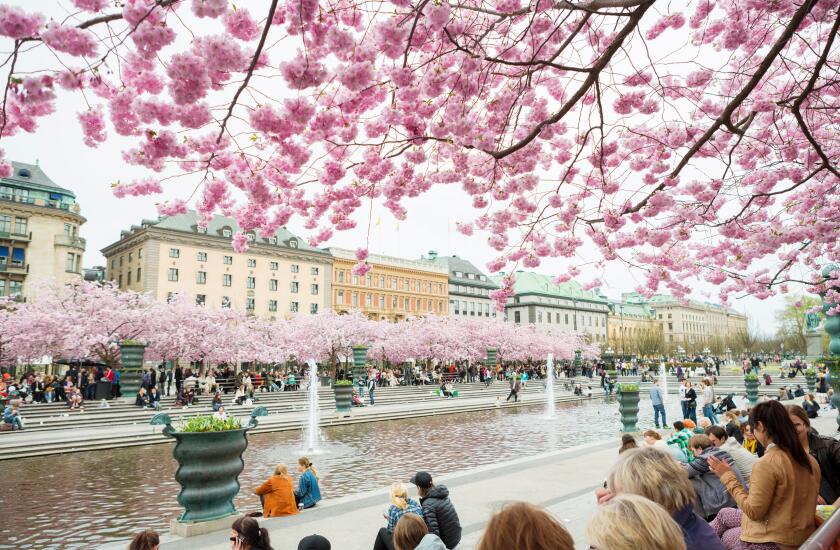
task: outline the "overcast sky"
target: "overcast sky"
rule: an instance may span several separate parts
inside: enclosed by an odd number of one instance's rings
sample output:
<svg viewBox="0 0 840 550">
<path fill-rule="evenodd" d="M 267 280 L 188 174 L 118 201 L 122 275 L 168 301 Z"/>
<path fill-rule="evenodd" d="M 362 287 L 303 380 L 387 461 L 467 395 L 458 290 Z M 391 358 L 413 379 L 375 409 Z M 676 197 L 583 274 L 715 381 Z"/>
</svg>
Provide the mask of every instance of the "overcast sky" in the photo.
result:
<svg viewBox="0 0 840 550">
<path fill-rule="evenodd" d="M 111 193 L 111 183 L 120 180 L 125 182 L 148 175 L 148 171 L 123 163 L 120 151 L 133 145 L 131 141 L 117 136 L 109 127 L 109 140 L 97 149 L 90 149 L 83 144 L 76 113 L 87 108 L 81 97 L 60 94 L 57 112 L 41 122 L 35 134 L 19 133 L 11 138 L 4 138 L 0 144 L 8 159 L 26 162 L 39 162 L 45 173 L 59 185 L 74 190 L 87 221 L 80 234 L 87 239 L 84 266 L 105 265 L 100 249 L 119 239 L 120 232 L 143 218 L 157 218 L 155 203 L 162 200 L 161 196 L 117 199 Z M 423 196 L 403 203 L 409 212 L 407 221 L 398 222 L 378 203 L 357 214 L 358 225 L 356 229 L 336 234 L 325 246 L 336 246 L 354 249 L 367 243 L 371 252 L 417 259 L 432 249 L 443 255 L 459 255 L 482 268 L 497 255 L 486 243 L 486 234 L 477 233 L 469 238 L 455 231 L 455 222 L 472 219 L 474 211 L 464 193 L 457 187 L 434 188 Z M 753 325 L 761 332 L 770 333 L 776 329 L 775 312 L 783 305 L 780 296 L 762 302 L 750 297 L 732 298 L 734 309 L 748 314 Z M 609 296 L 615 298 L 643 283 L 643 276 L 619 265 L 613 265 L 599 273 L 607 286 L 602 290 Z M 563 272 L 568 265 L 558 260 L 544 260 L 538 271 L 554 276 Z M 694 295 L 697 299 L 714 301 L 715 289 L 706 283 L 696 282 Z M 164 198 L 186 197 L 192 188 L 185 180 L 182 188 L 167 186 Z M 299 220 L 293 220 L 288 229 L 306 237 Z M 34 4 L 47 6 L 47 2 L 18 2 L 10 2 L 31 10 Z M 0 51 L 10 50 L 10 44 L 0 41 Z"/>
</svg>

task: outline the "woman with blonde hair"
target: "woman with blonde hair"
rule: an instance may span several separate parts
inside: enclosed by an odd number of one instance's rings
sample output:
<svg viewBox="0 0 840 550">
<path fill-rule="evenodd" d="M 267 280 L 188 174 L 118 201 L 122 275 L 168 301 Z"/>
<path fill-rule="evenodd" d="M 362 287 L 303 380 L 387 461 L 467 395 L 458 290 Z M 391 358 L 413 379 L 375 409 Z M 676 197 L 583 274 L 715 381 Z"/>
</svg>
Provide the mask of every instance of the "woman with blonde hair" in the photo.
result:
<svg viewBox="0 0 840 550">
<path fill-rule="evenodd" d="M 380 529 L 377 535 L 374 546 L 374 550 L 394 550 L 393 539 L 393 533 L 397 523 L 401 517 L 407 513 L 415 514 L 421 517 L 423 516 L 422 508 L 418 502 L 413 499 L 409 498 L 405 486 L 399 483 L 393 483 L 390 489 L 390 504 L 384 516 L 388 521 L 387 526 Z"/>
<path fill-rule="evenodd" d="M 543 509 L 525 502 L 515 502 L 505 506 L 491 517 L 475 550 L 574 550 L 574 541 L 563 525 Z"/>
<path fill-rule="evenodd" d="M 637 448 L 622 453 L 608 475 L 606 488 L 596 492 L 599 504 L 607 503 L 619 494 L 631 494 L 640 495 L 662 506 L 671 516 L 681 529 L 683 543 L 688 550 L 723 550 L 723 546 L 713 530 L 704 520 L 695 513 L 693 508 L 696 498 L 696 492 L 683 467 L 672 455 L 653 447 Z"/>
<path fill-rule="evenodd" d="M 728 420 L 725 426 L 727 437 L 731 437 L 738 441 L 739 445 L 743 445 L 744 437 L 741 428 L 740 422 L 738 418 L 738 412 L 733 410 L 725 412 L 724 417 Z"/>
<path fill-rule="evenodd" d="M 261 497 L 264 517 L 277 517 L 298 514 L 298 509 L 295 497 L 292 478 L 289 475 L 287 466 L 284 464 L 278 464 L 275 468 L 272 476 L 255 490 L 255 493 Z"/>
<path fill-rule="evenodd" d="M 428 528 L 423 518 L 415 514 L 407 513 L 398 521 L 394 530 L 393 538 L 395 550 L 447 550 L 445 545 L 439 537 L 433 534 L 428 532 Z"/>
<path fill-rule="evenodd" d="M 600 550 L 621 550 L 634 549 L 657 550 L 687 550 L 680 527 L 661 506 L 650 500 L 641 496 L 630 494 L 621 494 L 614 497 L 604 504 L 599 506 L 587 525 L 587 536 L 593 548 Z"/>
<path fill-rule="evenodd" d="M 302 457 L 298 459 L 298 472 L 302 474 L 299 480 L 298 488 L 295 492 L 295 499 L 299 507 L 306 509 L 314 507 L 321 499 L 318 474 L 310 460 L 306 457 Z"/>
</svg>

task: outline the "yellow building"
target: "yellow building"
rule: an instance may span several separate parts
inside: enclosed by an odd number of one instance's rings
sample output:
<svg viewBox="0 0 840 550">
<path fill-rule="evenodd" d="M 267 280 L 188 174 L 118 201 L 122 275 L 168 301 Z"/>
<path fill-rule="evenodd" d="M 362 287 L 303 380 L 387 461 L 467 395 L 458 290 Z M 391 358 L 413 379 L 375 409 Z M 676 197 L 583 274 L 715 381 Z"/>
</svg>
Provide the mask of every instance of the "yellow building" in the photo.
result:
<svg viewBox="0 0 840 550">
<path fill-rule="evenodd" d="M 74 193 L 55 184 L 38 165 L 12 162 L 13 171 L 11 177 L 0 179 L 0 296 L 8 296 L 18 300 L 31 299 L 36 281 L 53 281 L 61 285 L 80 276 L 86 243 L 79 235 L 79 229 L 86 220 L 81 215 Z"/>
<path fill-rule="evenodd" d="M 407 317 L 427 314 L 446 315 L 448 308 L 448 268 L 429 261 L 420 261 L 373 254 L 369 255 L 367 262 L 372 268 L 364 277 L 353 276 L 352 269 L 357 262 L 353 251 L 335 248 L 328 249 L 333 258 L 332 293 L 332 308 L 339 313 L 358 310 L 373 319 L 403 320 Z"/>
<path fill-rule="evenodd" d="M 608 323 L 608 344 L 618 356 L 631 355 L 653 355 L 662 353 L 663 344 L 661 323 L 656 319 L 654 310 L 645 303 L 611 302 Z"/>
<path fill-rule="evenodd" d="M 145 220 L 139 225 L 122 232 L 120 240 L 101 250 L 107 261 L 105 278 L 116 283 L 119 288 L 151 293 L 157 300 L 164 300 L 176 292 L 184 292 L 195 296 L 196 302 L 215 309 L 228 307 L 245 310 L 250 314 L 267 318 L 287 318 L 298 313 L 316 313 L 330 306 L 331 257 L 326 252 L 312 247 L 283 228 L 268 238 L 259 237 L 252 231 L 247 233 L 251 242 L 247 252 L 237 253 L 232 249 L 231 238 L 240 230 L 234 219 L 215 215 L 205 228 L 199 228 L 197 213 L 190 213 L 153 220 Z"/>
</svg>

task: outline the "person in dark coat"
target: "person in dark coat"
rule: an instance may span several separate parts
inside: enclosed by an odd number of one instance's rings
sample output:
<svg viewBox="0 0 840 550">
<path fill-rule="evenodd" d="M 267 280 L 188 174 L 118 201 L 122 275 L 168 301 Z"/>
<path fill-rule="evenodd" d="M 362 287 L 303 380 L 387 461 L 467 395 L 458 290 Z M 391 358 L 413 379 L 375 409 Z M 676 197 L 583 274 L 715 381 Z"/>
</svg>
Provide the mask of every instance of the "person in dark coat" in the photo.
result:
<svg viewBox="0 0 840 550">
<path fill-rule="evenodd" d="M 807 414 L 803 408 L 797 405 L 788 405 L 786 408 L 804 449 L 817 460 L 820 470 L 819 504 L 833 504 L 840 495 L 840 441 L 829 436 L 820 435 L 817 431 L 812 428 Z"/>
<path fill-rule="evenodd" d="M 417 487 L 422 510 L 429 532 L 438 536 L 450 550 L 456 547 L 461 539 L 462 529 L 458 515 L 449 498 L 449 490 L 443 485 L 435 486 L 431 475 L 424 471 L 419 471 L 409 481 Z"/>
</svg>

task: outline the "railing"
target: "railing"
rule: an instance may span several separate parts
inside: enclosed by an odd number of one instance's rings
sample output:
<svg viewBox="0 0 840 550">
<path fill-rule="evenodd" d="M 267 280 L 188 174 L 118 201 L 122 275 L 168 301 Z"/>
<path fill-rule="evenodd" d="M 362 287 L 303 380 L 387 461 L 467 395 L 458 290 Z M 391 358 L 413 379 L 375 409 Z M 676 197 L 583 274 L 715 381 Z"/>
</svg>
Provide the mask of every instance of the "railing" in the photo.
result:
<svg viewBox="0 0 840 550">
<path fill-rule="evenodd" d="M 828 550 L 840 537 L 840 513 L 835 512 L 832 516 L 815 531 L 799 548 L 799 550 Z"/>
<path fill-rule="evenodd" d="M 5 231 L 0 231 L 0 239 L 3 239 L 15 241 L 30 241 L 32 237 L 32 233 L 30 231 L 28 234 L 24 233 L 11 232 Z"/>
<path fill-rule="evenodd" d="M 55 246 L 65 246 L 77 248 L 85 251 L 86 245 L 86 240 L 83 238 L 75 236 L 69 236 L 65 234 L 56 234 L 55 237 Z"/>
<path fill-rule="evenodd" d="M 7 261 L 0 261 L 0 272 L 28 272 L 28 266 L 22 263 L 16 263 L 14 262 L 10 263 Z"/>
<path fill-rule="evenodd" d="M 66 211 L 70 209 L 70 205 L 68 204 L 61 203 L 61 201 L 36 198 L 23 197 L 16 195 L 0 193 L 0 200 L 42 207 L 57 209 Z"/>
</svg>

